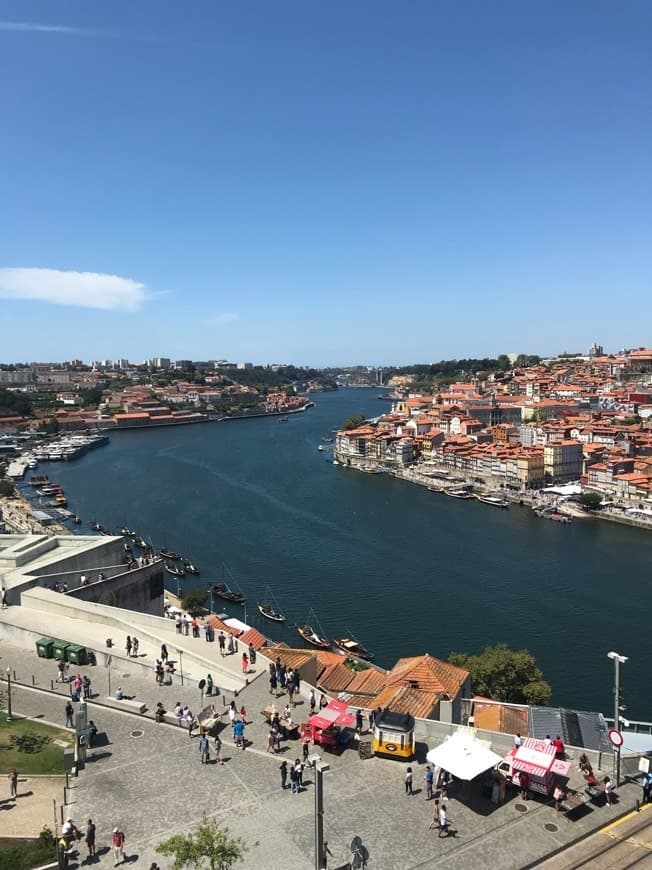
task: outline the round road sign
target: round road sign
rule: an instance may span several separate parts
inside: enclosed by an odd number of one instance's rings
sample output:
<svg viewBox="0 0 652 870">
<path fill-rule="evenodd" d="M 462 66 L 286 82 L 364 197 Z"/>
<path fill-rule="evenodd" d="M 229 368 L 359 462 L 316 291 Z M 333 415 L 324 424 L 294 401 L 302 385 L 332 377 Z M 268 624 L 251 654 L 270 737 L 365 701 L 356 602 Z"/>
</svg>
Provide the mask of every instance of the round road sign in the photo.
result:
<svg viewBox="0 0 652 870">
<path fill-rule="evenodd" d="M 618 730 L 614 728 L 608 730 L 608 737 L 610 741 L 614 747 L 619 748 L 623 746 L 624 740 L 622 733 Z"/>
</svg>

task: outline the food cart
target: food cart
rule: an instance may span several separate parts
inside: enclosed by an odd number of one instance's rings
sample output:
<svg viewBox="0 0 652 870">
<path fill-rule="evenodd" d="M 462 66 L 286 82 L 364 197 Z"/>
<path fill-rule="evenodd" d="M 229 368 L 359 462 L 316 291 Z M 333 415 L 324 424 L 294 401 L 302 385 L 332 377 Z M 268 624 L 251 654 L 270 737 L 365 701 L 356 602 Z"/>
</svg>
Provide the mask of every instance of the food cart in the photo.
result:
<svg viewBox="0 0 652 870">
<path fill-rule="evenodd" d="M 348 713 L 346 703 L 333 700 L 317 713 L 312 715 L 307 722 L 301 724 L 300 731 L 302 740 L 308 739 L 314 744 L 323 746 L 326 750 L 337 751 L 348 742 L 344 737 L 345 729 L 355 725 L 355 717 Z"/>
<path fill-rule="evenodd" d="M 510 777 L 513 784 L 520 787 L 520 773 L 527 773 L 529 778 L 528 789 L 547 796 L 551 793 L 555 785 L 556 777 L 567 778 L 570 767 L 568 762 L 556 759 L 556 751 L 554 746 L 533 738 L 525 738 L 521 745 L 511 750 L 505 757 L 499 766 L 500 772 Z"/>
</svg>

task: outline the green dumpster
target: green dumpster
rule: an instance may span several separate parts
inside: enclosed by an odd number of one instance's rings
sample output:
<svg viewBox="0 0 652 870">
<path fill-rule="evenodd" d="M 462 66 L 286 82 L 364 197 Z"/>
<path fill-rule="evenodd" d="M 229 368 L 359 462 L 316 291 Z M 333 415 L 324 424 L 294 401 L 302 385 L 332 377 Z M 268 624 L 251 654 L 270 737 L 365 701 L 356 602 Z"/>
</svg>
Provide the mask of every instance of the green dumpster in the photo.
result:
<svg viewBox="0 0 652 870">
<path fill-rule="evenodd" d="M 44 637 L 36 641 L 37 656 L 44 658 L 53 658 L 54 650 L 54 641 L 52 638 Z"/>
<path fill-rule="evenodd" d="M 84 665 L 88 664 L 88 655 L 87 650 L 84 646 L 73 644 L 68 644 L 66 653 L 68 662 L 78 665 Z"/>
<path fill-rule="evenodd" d="M 69 645 L 68 642 L 56 640 L 53 646 L 54 654 L 54 658 L 58 660 L 67 661 L 67 650 Z"/>
</svg>

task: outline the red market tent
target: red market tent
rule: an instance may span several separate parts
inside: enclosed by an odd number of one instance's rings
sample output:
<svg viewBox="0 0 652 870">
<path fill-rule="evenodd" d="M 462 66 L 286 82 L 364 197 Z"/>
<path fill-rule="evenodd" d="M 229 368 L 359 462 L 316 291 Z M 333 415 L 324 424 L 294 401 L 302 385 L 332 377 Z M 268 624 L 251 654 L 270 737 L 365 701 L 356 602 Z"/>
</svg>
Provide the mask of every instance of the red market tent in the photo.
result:
<svg viewBox="0 0 652 870">
<path fill-rule="evenodd" d="M 355 723 L 355 717 L 347 713 L 347 704 L 336 700 L 331 700 L 327 706 L 323 708 L 320 712 L 310 717 L 309 723 L 312 727 L 323 730 L 335 725 L 343 727 L 352 727 Z"/>
</svg>

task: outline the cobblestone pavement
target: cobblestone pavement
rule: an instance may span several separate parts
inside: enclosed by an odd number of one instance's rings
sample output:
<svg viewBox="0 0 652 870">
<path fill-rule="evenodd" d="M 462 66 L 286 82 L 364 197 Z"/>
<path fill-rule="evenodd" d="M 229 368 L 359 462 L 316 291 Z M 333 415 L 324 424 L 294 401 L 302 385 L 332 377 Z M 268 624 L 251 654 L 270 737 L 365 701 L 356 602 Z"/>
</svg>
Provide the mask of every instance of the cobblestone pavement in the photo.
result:
<svg viewBox="0 0 652 870">
<path fill-rule="evenodd" d="M 242 690 L 236 701 L 247 708 L 249 746 L 244 752 L 233 748 L 227 719 L 223 734 L 225 764 L 202 766 L 195 738 L 176 726 L 160 725 L 145 717 L 90 704 L 89 713 L 99 727 L 102 740 L 71 787 L 69 810 L 79 825 L 92 816 L 98 827 L 98 848 L 107 847 L 113 825 L 125 828 L 128 852 L 134 864 L 147 870 L 153 860 L 166 870 L 173 862 L 156 854 L 155 846 L 170 834 L 191 830 L 203 815 L 214 818 L 247 841 L 250 849 L 240 866 L 246 870 L 297 870 L 314 867 L 314 789 L 310 770 L 304 778 L 305 788 L 299 796 L 281 791 L 278 767 L 282 758 L 265 752 L 267 728 L 259 711 L 271 700 L 265 675 Z M 484 799 L 475 784 L 456 783 L 449 797 L 449 815 L 456 835 L 440 839 L 428 829 L 433 805 L 426 801 L 423 785 L 425 747 L 420 746 L 419 760 L 414 763 L 416 794 L 406 798 L 403 785 L 404 765 L 390 760 L 362 759 L 350 748 L 339 757 L 321 753 L 331 768 L 325 775 L 325 835 L 332 853 L 329 868 L 347 867 L 352 839 L 359 836 L 369 853 L 368 868 L 414 870 L 427 867 L 519 868 L 535 864 L 545 856 L 596 829 L 633 806 L 641 788 L 631 784 L 619 790 L 621 802 L 615 809 L 591 808 L 574 823 L 562 817 L 551 807 L 533 799 L 525 804 L 514 798 L 497 807 Z M 13 690 L 15 711 L 61 723 L 65 696 L 17 686 Z M 153 707 L 159 695 L 171 706 L 178 699 L 198 706 L 197 688 L 159 689 L 153 682 L 130 676 L 122 681 Z M 51 665 L 20 649 L 2 645 L 0 667 L 15 666 L 18 674 L 50 673 Z M 300 743 L 291 741 L 283 746 L 281 756 L 293 761 L 300 753 Z M 305 699 L 294 709 L 297 722 L 308 718 Z M 100 867 L 111 866 L 112 856 L 104 852 L 97 862 Z M 96 686 L 103 679 L 97 667 L 89 670 Z"/>
</svg>

